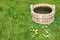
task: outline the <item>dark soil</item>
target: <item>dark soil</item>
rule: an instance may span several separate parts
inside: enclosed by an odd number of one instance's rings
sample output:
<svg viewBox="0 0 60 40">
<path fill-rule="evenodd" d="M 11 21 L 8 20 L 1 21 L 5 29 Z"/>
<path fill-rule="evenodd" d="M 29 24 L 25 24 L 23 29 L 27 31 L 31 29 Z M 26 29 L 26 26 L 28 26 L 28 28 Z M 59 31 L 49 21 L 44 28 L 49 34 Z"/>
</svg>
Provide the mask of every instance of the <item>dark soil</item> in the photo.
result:
<svg viewBox="0 0 60 40">
<path fill-rule="evenodd" d="M 39 8 L 35 8 L 34 11 L 34 12 L 38 13 L 45 14 L 52 12 L 52 9 L 48 7 L 37 7 Z"/>
</svg>

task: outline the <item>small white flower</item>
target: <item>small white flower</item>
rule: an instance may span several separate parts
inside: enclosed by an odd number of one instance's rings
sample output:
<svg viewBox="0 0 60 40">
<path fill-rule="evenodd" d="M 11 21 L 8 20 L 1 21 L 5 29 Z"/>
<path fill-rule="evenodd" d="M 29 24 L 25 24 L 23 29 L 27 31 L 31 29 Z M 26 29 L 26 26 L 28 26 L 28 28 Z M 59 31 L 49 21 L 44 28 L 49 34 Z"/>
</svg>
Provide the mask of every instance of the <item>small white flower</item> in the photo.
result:
<svg viewBox="0 0 60 40">
<path fill-rule="evenodd" d="M 38 32 L 35 33 L 38 34 Z"/>
<path fill-rule="evenodd" d="M 34 36 L 35 35 L 31 36 L 34 37 Z"/>
<path fill-rule="evenodd" d="M 42 30 L 44 27 L 45 26 L 42 26 Z"/>
<path fill-rule="evenodd" d="M 46 32 L 47 33 L 48 33 L 47 29 Z"/>
<path fill-rule="evenodd" d="M 38 30 L 35 30 L 35 34 L 38 34 Z"/>
<path fill-rule="evenodd" d="M 44 36 L 45 36 L 45 34 L 41 34 Z"/>
<path fill-rule="evenodd" d="M 32 32 L 31 28 L 30 31 Z"/>
<path fill-rule="evenodd" d="M 46 25 L 45 27 L 47 28 L 49 26 Z"/>
<path fill-rule="evenodd" d="M 38 32 L 37 28 L 35 31 Z"/>
<path fill-rule="evenodd" d="M 46 30 L 45 28 L 44 31 Z"/>
<path fill-rule="evenodd" d="M 35 31 L 35 29 L 31 30 L 34 31 Z"/>
<path fill-rule="evenodd" d="M 46 35 L 46 37 L 49 37 L 49 35 Z"/>
<path fill-rule="evenodd" d="M 33 27 L 32 28 L 33 30 Z"/>
</svg>

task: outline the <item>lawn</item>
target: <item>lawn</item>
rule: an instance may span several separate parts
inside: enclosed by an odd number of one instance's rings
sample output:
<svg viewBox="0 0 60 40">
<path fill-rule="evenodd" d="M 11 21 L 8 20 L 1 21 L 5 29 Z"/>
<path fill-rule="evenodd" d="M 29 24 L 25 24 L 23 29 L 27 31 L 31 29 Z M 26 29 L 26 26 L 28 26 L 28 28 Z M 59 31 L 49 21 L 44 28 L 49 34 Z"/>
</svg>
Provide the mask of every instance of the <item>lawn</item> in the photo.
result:
<svg viewBox="0 0 60 40">
<path fill-rule="evenodd" d="M 0 40 L 60 40 L 60 0 L 0 0 Z M 56 10 L 55 19 L 53 23 L 49 25 L 45 25 L 37 24 L 32 21 L 32 18 L 30 10 L 30 5 L 33 4 L 39 4 L 40 3 L 46 3 L 51 4 L 56 6 Z M 38 30 L 38 34 L 34 34 L 36 33 L 33 31 L 32 32 L 30 31 L 34 29 L 37 29 Z M 46 31 L 47 29 L 48 33 L 48 34 L 44 31 Z M 41 27 L 45 26 L 44 27 L 44 28 Z M 32 27 L 33 27 L 33 28 L 32 29 Z M 48 35 L 48 38 L 47 36 Z"/>
</svg>

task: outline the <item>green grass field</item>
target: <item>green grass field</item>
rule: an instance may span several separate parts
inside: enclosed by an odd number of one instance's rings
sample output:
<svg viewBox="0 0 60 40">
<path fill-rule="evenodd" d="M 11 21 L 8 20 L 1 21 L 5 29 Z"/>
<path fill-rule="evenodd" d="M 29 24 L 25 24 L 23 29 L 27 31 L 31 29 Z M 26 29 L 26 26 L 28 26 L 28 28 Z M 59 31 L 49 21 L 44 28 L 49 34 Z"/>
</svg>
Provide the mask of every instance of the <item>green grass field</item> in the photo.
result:
<svg viewBox="0 0 60 40">
<path fill-rule="evenodd" d="M 60 40 L 60 0 L 0 0 L 0 40 Z M 55 4 L 56 5 L 56 9 L 55 20 L 52 24 L 48 25 L 48 27 L 43 29 L 42 28 L 43 25 L 34 23 L 33 21 L 32 23 L 32 18 L 30 10 L 30 5 L 33 4 L 39 4 L 40 3 L 44 3 L 53 4 L 51 5 Z M 35 32 L 30 32 L 31 27 L 35 28 L 33 29 L 38 29 L 39 30 L 37 35 L 36 36 Z M 47 30 L 49 31 L 48 35 L 50 36 L 48 38 L 46 35 L 48 34 L 44 31 Z M 45 36 L 41 35 L 44 34 Z M 33 38 L 33 36 L 34 36 L 34 37 Z"/>
</svg>

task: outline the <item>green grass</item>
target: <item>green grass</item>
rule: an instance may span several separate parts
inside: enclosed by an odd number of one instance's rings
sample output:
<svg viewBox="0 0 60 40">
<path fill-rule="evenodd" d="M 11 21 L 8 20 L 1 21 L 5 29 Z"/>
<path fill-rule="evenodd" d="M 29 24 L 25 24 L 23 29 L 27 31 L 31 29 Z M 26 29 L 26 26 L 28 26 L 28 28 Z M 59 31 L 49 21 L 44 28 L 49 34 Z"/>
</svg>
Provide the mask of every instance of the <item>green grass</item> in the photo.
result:
<svg viewBox="0 0 60 40">
<path fill-rule="evenodd" d="M 0 40 L 60 40 L 60 0 L 0 0 Z M 40 4 L 38 3 L 42 3 L 55 4 L 56 5 L 56 9 L 55 20 L 52 24 L 48 25 L 48 28 L 44 28 L 49 31 L 49 37 L 47 38 L 46 36 L 42 36 L 42 33 L 46 35 L 46 32 L 42 29 L 40 28 L 44 25 L 34 23 L 33 21 L 32 23 L 32 18 L 30 10 L 30 5 L 33 4 Z M 37 35 L 33 32 L 28 31 L 32 28 L 30 27 L 34 27 L 34 28 L 39 30 L 39 34 Z M 35 35 L 35 37 L 31 37 L 34 35 Z"/>
</svg>

